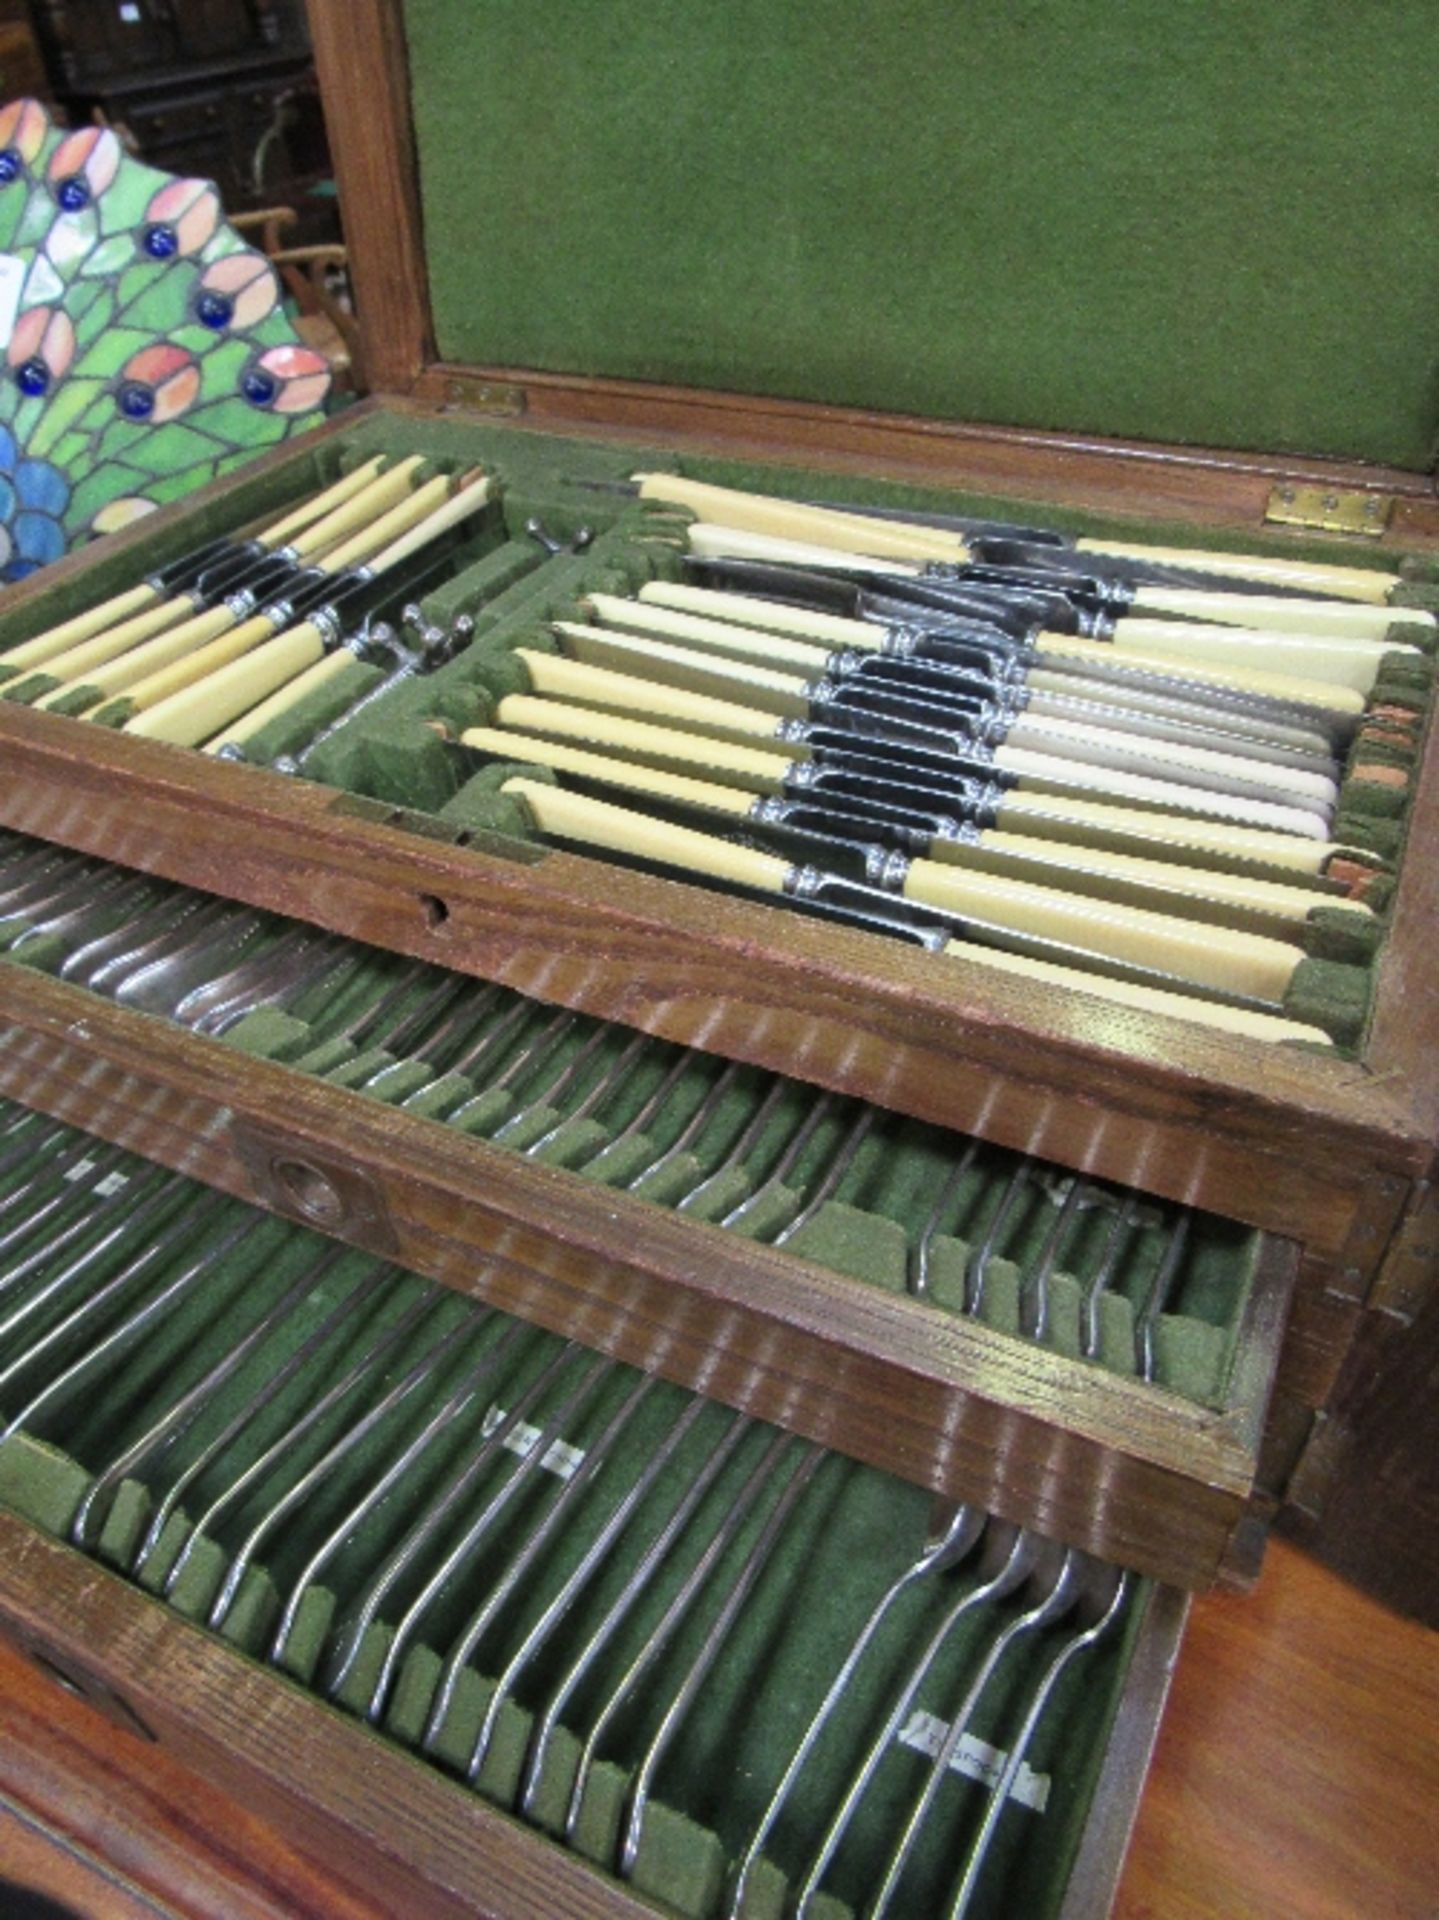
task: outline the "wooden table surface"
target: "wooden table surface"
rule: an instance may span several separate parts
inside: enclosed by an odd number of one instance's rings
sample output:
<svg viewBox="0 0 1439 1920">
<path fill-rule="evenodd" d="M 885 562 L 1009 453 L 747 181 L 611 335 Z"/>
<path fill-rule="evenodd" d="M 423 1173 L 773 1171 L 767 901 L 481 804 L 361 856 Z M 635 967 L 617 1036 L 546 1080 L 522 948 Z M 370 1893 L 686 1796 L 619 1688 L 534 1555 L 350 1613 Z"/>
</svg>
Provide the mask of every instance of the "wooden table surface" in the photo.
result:
<svg viewBox="0 0 1439 1920">
<path fill-rule="evenodd" d="M 1113 1920 L 1434 1920 L 1439 1913 L 1439 1635 L 1390 1614 L 1284 1543 L 1275 1542 L 1255 1594 L 1197 1601 Z M 12 1654 L 0 1650 L 0 1874 L 52 1893 L 90 1920 L 405 1920 L 335 1882 L 260 1824 L 154 1749 L 96 1719 Z"/>
</svg>

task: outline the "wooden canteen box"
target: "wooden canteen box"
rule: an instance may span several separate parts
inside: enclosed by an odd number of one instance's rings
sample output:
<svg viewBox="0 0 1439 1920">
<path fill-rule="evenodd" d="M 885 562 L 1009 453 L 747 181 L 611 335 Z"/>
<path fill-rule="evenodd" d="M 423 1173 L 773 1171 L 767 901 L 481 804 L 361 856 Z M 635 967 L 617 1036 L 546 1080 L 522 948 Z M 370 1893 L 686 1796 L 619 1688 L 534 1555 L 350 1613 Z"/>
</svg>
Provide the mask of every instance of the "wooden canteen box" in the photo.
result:
<svg viewBox="0 0 1439 1920">
<path fill-rule="evenodd" d="M 449 0 L 312 0 L 310 12 L 375 398 L 8 594 L 0 611 L 3 654 L 220 535 L 261 523 L 379 454 L 487 473 L 494 491 L 421 601 L 431 621 L 475 620 L 471 644 L 339 727 L 298 779 L 273 767 L 332 715 L 318 704 L 258 736 L 245 765 L 13 700 L 0 701 L 0 827 L 879 1108 L 903 1123 L 1199 1211 L 1242 1269 L 1222 1384 L 1206 1398 L 1107 1371 L 780 1247 L 767 1247 L 266 1058 L 111 1002 L 35 966 L 0 966 L 0 1093 L 949 1500 L 969 1502 L 1156 1580 L 1094 1792 L 1088 1836 L 1055 1869 L 1054 1912 L 1106 1912 L 1183 1615 L 1177 1588 L 1244 1576 L 1365 1313 L 1413 1318 L 1432 1280 L 1423 1242 L 1439 1105 L 1439 995 L 1432 963 L 1439 772 L 1422 694 L 1404 738 L 1362 727 L 1340 801 L 1340 824 L 1387 869 L 1373 949 L 1313 947 L 1303 1018 L 1331 1020 L 1336 1046 L 1269 1045 L 548 842 L 440 736 L 485 720 L 512 655 L 589 596 L 676 576 L 687 515 L 628 496 L 630 474 L 657 470 L 805 501 L 980 516 L 1168 547 L 1236 550 L 1390 571 L 1394 624 L 1425 610 L 1436 534 L 1415 275 L 1398 252 L 1425 123 L 1414 5 L 1379 46 L 1341 15 L 1293 87 L 1278 23 L 1204 22 L 1175 100 L 1166 9 L 1148 8 L 1118 49 L 1102 9 L 1053 7 L 1042 34 L 930 5 L 864 21 L 826 4 L 797 20 L 567 5 L 463 10 Z M 7 1515 L 0 1624 L 298 1835 L 420 1912 L 639 1913 L 634 1894 L 143 1596 Z M 1270 131 L 1243 153 L 1213 150 L 1212 125 L 1237 88 Z M 1393 202 L 1378 216 L 1357 187 L 1356 132 L 1383 143 Z M 263 1721 L 311 1757 L 292 1803 L 258 1729 Z M 1331 69 L 1363 89 L 1341 128 L 1316 126 Z M 1347 218 L 1366 233 L 1350 259 L 1328 241 Z M 346 1768 L 373 1769 L 363 1805 L 340 1787 Z M 358 664 L 337 687 L 351 697 L 380 674 Z M 219 1736 L 215 1700 L 244 1700 Z M 1242 24 L 1243 63 L 1221 51 Z"/>
</svg>

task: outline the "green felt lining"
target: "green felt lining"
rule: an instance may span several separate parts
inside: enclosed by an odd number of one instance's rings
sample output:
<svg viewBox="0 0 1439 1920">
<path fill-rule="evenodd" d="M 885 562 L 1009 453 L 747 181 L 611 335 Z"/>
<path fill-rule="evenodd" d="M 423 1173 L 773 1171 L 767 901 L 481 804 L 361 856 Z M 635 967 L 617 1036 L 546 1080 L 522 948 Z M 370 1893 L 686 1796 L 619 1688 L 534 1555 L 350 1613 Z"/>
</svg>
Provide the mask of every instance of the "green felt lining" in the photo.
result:
<svg viewBox="0 0 1439 1920">
<path fill-rule="evenodd" d="M 476 619 L 477 635 L 469 649 L 437 672 L 406 683 L 347 723 L 306 761 L 306 772 L 354 793 L 444 818 L 468 832 L 534 841 L 522 806 L 492 793 L 493 774 L 467 779 L 467 762 L 435 732 L 435 723 L 453 733 L 486 717 L 491 698 L 518 681 L 508 656 L 517 644 L 548 646 L 545 622 L 573 612 L 586 591 L 632 592 L 647 578 L 675 573 L 679 564 L 667 531 L 678 523 L 674 513 L 580 484 L 589 478 L 611 487 L 639 464 L 675 465 L 673 456 L 462 421 L 377 414 L 359 422 L 337 443 L 314 450 L 298 447 L 279 472 L 239 482 L 227 500 L 191 514 L 159 544 L 153 559 L 171 558 L 239 519 L 265 514 L 377 451 L 396 456 L 418 451 L 451 468 L 477 460 L 507 489 L 481 553 L 461 553 L 455 575 L 423 599 L 427 617 L 447 620 L 464 611 Z M 763 487 L 780 494 L 999 513 L 1117 537 L 1134 523 L 1026 503 L 729 460 L 686 459 L 685 470 L 729 484 Z M 1321 913 L 1304 932 L 1308 954 L 1288 998 L 1288 1013 L 1324 1027 L 1341 1046 L 1357 1046 L 1368 1015 L 1373 974 L 1357 930 Z M 1368 764 L 1412 771 L 1415 748 L 1372 731 L 1360 738 L 1341 794 L 1335 836 L 1359 850 L 1392 862 L 1402 849 L 1409 790 L 1352 777 Z M 354 667 L 335 684 L 271 726 L 245 749 L 258 762 L 299 750 L 365 685 L 374 685 L 376 669 Z M 0 613 L 0 650 L 125 580 L 109 558 L 86 574 L 86 583 L 18 616 Z M 1353 551 L 1332 540 L 1291 539 L 1149 524 L 1143 537 L 1352 559 Z M 1433 668 L 1393 656 L 1375 701 L 1393 700 L 1418 713 L 1428 704 Z M 589 551 L 545 561 L 523 527 L 533 513 L 561 538 L 587 524 L 598 536 Z M 104 712 L 116 724 L 128 709 L 113 701 Z M 39 693 L 45 677 L 31 676 L 29 690 Z"/>
<path fill-rule="evenodd" d="M 1232 0 L 1113 7 L 1091 0 L 980 10 L 920 0 L 855 16 L 832 0 L 790 10 L 744 0 L 722 9 L 556 0 L 542 7 L 406 0 L 404 12 L 434 317 L 441 359 L 678 383 L 957 418 L 1273 451 L 1285 449 L 1429 468 L 1439 422 L 1429 323 L 1439 286 L 1430 204 L 1432 12 L 1424 0 L 1395 0 L 1380 17 L 1322 0 L 1263 10 Z"/>
<path fill-rule="evenodd" d="M 578 1024 L 542 1055 L 515 1090 L 488 1089 L 473 1077 L 396 1056 L 380 1046 L 354 1048 L 318 1035 L 351 1016 L 356 1000 L 341 998 L 315 1029 L 273 1009 L 259 1009 L 230 1030 L 231 1043 L 453 1125 L 549 1164 L 564 1166 L 710 1223 L 733 1219 L 730 1230 L 766 1242 L 780 1235 L 789 1251 L 858 1280 L 902 1293 L 910 1284 L 911 1248 L 963 1142 L 929 1127 L 886 1119 L 881 1137 L 868 1140 L 837 1193 L 811 1211 L 806 1200 L 843 1135 L 840 1115 L 822 1125 L 784 1184 L 771 1185 L 766 1175 L 817 1094 L 795 1082 L 752 1149 L 749 1165 L 721 1171 L 726 1154 L 748 1125 L 766 1081 L 759 1074 L 743 1074 L 702 1135 L 705 1151 L 664 1159 L 714 1076 L 713 1062 L 686 1071 L 651 1127 L 635 1136 L 628 1128 L 670 1067 L 673 1050 L 652 1042 L 631 1066 L 624 1087 L 583 1119 L 566 1117 L 629 1036 L 615 1035 L 567 1090 L 564 1106 L 536 1098 L 579 1054 L 590 1024 Z M 1257 1252 L 1255 1236 L 1206 1219 L 1168 1310 L 1158 1320 L 1156 1377 L 1166 1386 L 1208 1404 L 1222 1406 Z M 966 1268 L 1009 1177 L 1012 1157 L 986 1149 L 976 1174 L 957 1189 L 948 1214 L 957 1223 L 935 1234 L 930 1258 L 930 1299 L 944 1310 L 964 1312 Z M 992 1262 L 980 1305 L 983 1319 L 1007 1333 L 1020 1331 L 1021 1270 L 1040 1259 L 1057 1202 L 1068 1188 L 1050 1172 L 1010 1217 L 1000 1256 Z M 1075 1358 L 1081 1355 L 1080 1319 L 1085 1277 L 1101 1259 L 1111 1214 L 1099 1207 L 1071 1233 L 1048 1287 L 1047 1344 Z M 1097 1361 L 1127 1373 L 1134 1369 L 1134 1307 L 1128 1294 L 1158 1257 L 1136 1249 L 1099 1307 Z M 531 1033 L 552 1016 L 539 1008 Z"/>
<path fill-rule="evenodd" d="M 393 1273 L 380 1296 L 292 1375 L 270 1412 L 213 1456 L 237 1411 L 354 1288 L 367 1263 L 347 1252 L 191 1425 L 115 1490 L 91 1549 L 125 1569 L 163 1489 L 200 1467 L 139 1584 L 167 1597 L 185 1616 L 201 1621 L 246 1540 L 253 1556 L 221 1632 L 240 1651 L 267 1658 L 282 1602 L 331 1529 L 485 1354 L 496 1364 L 401 1483 L 406 1497 L 374 1507 L 306 1598 L 284 1669 L 320 1692 L 359 1597 L 416 1515 L 475 1453 L 492 1408 L 519 1408 L 585 1453 L 630 1404 L 622 1439 L 509 1599 L 461 1676 L 432 1758 L 463 1767 L 504 1657 L 541 1617 L 690 1398 L 658 1383 L 637 1403 L 630 1370 L 565 1352 L 563 1344 Z M 928 1503 L 921 1491 L 829 1455 L 793 1512 L 656 1777 L 634 1884 L 688 1920 L 715 1920 L 726 1877 L 807 1721 L 873 1605 L 921 1549 Z M 586 1591 L 579 1613 L 503 1710 L 478 1786 L 500 1806 L 514 1806 L 537 1706 L 633 1573 L 640 1554 L 726 1435 L 739 1442 L 662 1572 L 610 1644 L 594 1686 L 576 1696 L 553 1741 L 532 1820 L 553 1833 L 579 1756 L 575 1733 L 631 1660 L 650 1644 L 679 1585 L 753 1473 L 761 1494 L 647 1679 L 648 1702 L 669 1699 L 705 1643 L 721 1600 L 808 1449 L 705 1405 L 668 1469 Z M 216 1236 L 247 1213 L 197 1189 L 194 1235 L 165 1271 L 213 1248 L 206 1284 L 144 1347 L 111 1366 L 100 1393 L 43 1415 L 35 1431 L 0 1445 L 0 1497 L 53 1532 L 68 1530 L 98 1470 L 116 1458 L 332 1250 L 305 1230 L 266 1220 L 237 1253 L 219 1258 Z M 1050 1915 L 1068 1877 L 1150 1589 L 1139 1582 L 1125 1619 L 1056 1696 L 1026 1759 L 1051 1785 L 1044 1814 L 1013 1807 L 1002 1821 L 978 1912 Z M 989 1563 L 974 1552 L 957 1572 L 912 1585 L 890 1610 L 768 1850 L 772 1861 L 746 1914 L 772 1912 L 780 1875 L 792 1877 L 926 1634 Z M 424 1395 L 388 1417 L 269 1535 L 253 1529 L 322 1449 L 348 1432 L 372 1395 L 276 1458 L 271 1475 L 178 1558 L 200 1513 L 257 1461 L 379 1327 L 405 1324 L 411 1325 L 385 1368 L 387 1384 L 403 1376 L 442 1326 L 469 1328 Z M 564 1483 L 532 1472 L 507 1531 L 426 1616 L 426 1638 L 410 1643 L 383 1725 L 390 1737 L 418 1747 L 433 1705 L 441 1658 L 510 1553 L 526 1542 Z M 925 1769 L 918 1755 L 893 1747 L 817 1912 L 850 1912 Z M 601 1748 L 573 1844 L 607 1869 L 655 1713 L 620 1717 Z M 954 1843 L 983 1812 L 983 1791 L 952 1780 L 918 1854 L 912 1896 L 927 1911 L 947 1882 Z M 916 1704 L 940 1713 L 1021 1601 L 984 1608 L 951 1638 Z M 1010 1663 L 982 1700 L 971 1730 L 1002 1745 L 1021 1696 L 1058 1639 Z M 420 1569 L 376 1617 L 341 1701 L 360 1711 Z M 459 1511 L 474 1516 L 518 1470 L 513 1453 L 497 1446 Z M 595 1384 L 581 1412 L 561 1413 L 579 1372 Z M 426 1550 L 429 1569 L 451 1535 L 438 1535 Z M 1005 1551 L 1002 1529 L 985 1552 Z"/>
</svg>

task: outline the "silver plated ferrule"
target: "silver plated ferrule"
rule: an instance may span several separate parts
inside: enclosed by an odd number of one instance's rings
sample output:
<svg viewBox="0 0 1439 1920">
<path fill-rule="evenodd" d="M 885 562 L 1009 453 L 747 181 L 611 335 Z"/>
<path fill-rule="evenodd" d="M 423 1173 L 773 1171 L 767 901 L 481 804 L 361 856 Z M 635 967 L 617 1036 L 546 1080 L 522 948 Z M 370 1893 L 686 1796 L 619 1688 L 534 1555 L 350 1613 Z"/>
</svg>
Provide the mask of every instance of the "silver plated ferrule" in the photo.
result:
<svg viewBox="0 0 1439 1920">
<path fill-rule="evenodd" d="M 226 597 L 225 606 L 238 623 L 250 618 L 255 612 L 259 604 L 256 594 L 251 589 L 241 589 Z"/>
<path fill-rule="evenodd" d="M 972 818 L 956 819 L 951 816 L 944 816 L 932 837 L 954 844 L 977 845 L 981 838 L 982 830 Z"/>
<path fill-rule="evenodd" d="M 338 644 L 342 634 L 342 625 L 338 611 L 331 605 L 324 605 L 309 614 L 308 621 L 318 632 L 323 646 L 328 651 Z"/>
<path fill-rule="evenodd" d="M 890 893 L 901 893 L 910 864 L 908 857 L 896 850 L 875 846 L 867 850 L 865 858 L 865 876 L 868 883 Z"/>
</svg>

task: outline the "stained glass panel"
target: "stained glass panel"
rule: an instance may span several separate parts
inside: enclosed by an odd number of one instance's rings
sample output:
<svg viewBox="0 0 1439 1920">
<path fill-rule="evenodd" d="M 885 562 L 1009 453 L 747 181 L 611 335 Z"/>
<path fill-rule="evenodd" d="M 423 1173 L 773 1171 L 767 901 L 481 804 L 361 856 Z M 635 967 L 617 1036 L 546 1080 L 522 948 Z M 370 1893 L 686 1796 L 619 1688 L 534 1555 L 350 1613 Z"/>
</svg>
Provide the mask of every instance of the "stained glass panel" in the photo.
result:
<svg viewBox="0 0 1439 1920">
<path fill-rule="evenodd" d="M 268 265 L 227 226 L 211 183 L 176 179 L 129 156 L 108 129 L 57 130 L 33 100 L 0 107 L 0 259 L 21 291 L 13 316 L 0 313 L 0 580 L 15 579 L 110 526 L 210 479 L 217 471 L 319 419 L 326 394 L 325 370 L 310 355 L 286 356 L 296 345 Z"/>
</svg>

